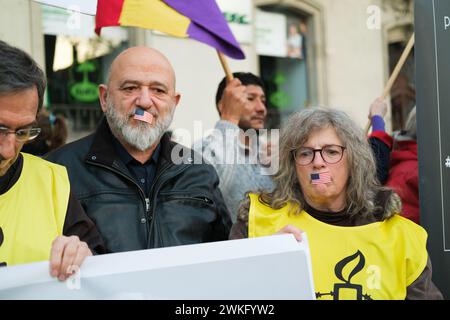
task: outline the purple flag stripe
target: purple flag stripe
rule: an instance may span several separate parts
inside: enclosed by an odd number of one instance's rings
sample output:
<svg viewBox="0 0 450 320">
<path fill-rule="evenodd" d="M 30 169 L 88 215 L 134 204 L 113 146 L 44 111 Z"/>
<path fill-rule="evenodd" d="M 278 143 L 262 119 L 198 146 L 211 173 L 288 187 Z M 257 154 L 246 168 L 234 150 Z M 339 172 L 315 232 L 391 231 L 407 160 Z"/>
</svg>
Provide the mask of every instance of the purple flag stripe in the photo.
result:
<svg viewBox="0 0 450 320">
<path fill-rule="evenodd" d="M 175 10 L 180 13 L 191 19 L 191 24 L 188 28 L 187 34 L 194 39 L 214 47 L 225 54 L 236 59 L 245 59 L 245 56 L 239 44 L 233 35 L 222 13 L 215 0 L 162 0 Z"/>
<path fill-rule="evenodd" d="M 231 45 L 220 37 L 216 36 L 207 30 L 200 26 L 192 22 L 188 28 L 187 32 L 190 38 L 194 39 L 207 44 L 217 49 L 221 52 L 230 57 L 236 59 L 245 59 L 245 56 L 242 50 L 238 47 Z"/>
</svg>

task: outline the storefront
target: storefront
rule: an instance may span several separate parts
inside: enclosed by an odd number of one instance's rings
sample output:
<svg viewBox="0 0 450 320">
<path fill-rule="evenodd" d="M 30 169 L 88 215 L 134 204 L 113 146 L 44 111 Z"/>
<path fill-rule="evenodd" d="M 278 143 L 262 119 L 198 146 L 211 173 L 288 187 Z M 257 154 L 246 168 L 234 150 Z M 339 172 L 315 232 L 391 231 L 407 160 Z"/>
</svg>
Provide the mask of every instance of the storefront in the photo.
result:
<svg viewBox="0 0 450 320">
<path fill-rule="evenodd" d="M 267 123 L 269 128 L 279 128 L 291 113 L 306 107 L 319 105 L 338 108 L 348 112 L 363 128 L 367 120 L 367 114 L 370 103 L 381 94 L 397 55 L 406 41 L 412 29 L 412 12 L 401 9 L 411 7 L 411 1 L 391 0 L 217 0 L 219 5 L 246 55 L 246 60 L 228 60 L 231 71 L 248 71 L 260 75 L 267 85 L 269 116 Z M 218 118 L 214 100 L 218 84 L 224 75 L 214 49 L 196 41 L 171 37 L 149 30 L 112 28 L 99 39 L 93 32 L 93 17 L 60 11 L 51 7 L 42 6 L 30 0 L 0 0 L 0 4 L 5 8 L 0 14 L 0 38 L 25 49 L 45 68 L 49 79 L 47 105 L 49 109 L 65 115 L 69 121 L 71 133 L 69 140 L 92 131 L 101 115 L 94 87 L 105 80 L 106 74 L 113 57 L 124 48 L 135 45 L 147 45 L 156 48 L 165 54 L 172 63 L 177 74 L 177 89 L 182 95 L 171 129 L 183 129 L 191 134 L 192 140 L 198 139 L 213 127 Z M 409 88 L 392 97 L 400 100 L 406 110 L 413 101 L 405 101 L 414 85 L 408 81 Z M 401 124 L 401 119 L 394 114 L 394 119 L 389 114 L 386 118 L 388 130 Z M 368 25 L 378 19 L 379 25 Z M 409 80 L 414 71 L 409 68 Z M 398 10 L 396 3 L 403 6 Z"/>
<path fill-rule="evenodd" d="M 320 8 L 315 8 L 302 3 L 280 3 L 276 1 L 257 1 L 258 7 L 255 12 L 256 50 L 258 55 L 260 74 L 266 84 L 268 97 L 268 127 L 279 128 L 289 115 L 306 107 L 314 105 L 325 104 L 323 97 L 322 86 L 323 77 L 320 73 L 318 54 L 319 45 L 322 41 L 316 23 L 320 16 Z"/>
<path fill-rule="evenodd" d="M 44 38 L 45 61 L 47 80 L 48 78 L 46 107 L 55 114 L 62 114 L 68 122 L 73 133 L 92 131 L 103 114 L 98 103 L 98 85 L 106 79 L 109 66 L 113 58 L 122 50 L 128 47 L 128 34 L 125 29 L 117 28 L 107 28 L 100 38 L 94 32 L 95 23 L 94 17 L 76 12 L 48 6 L 41 6 L 42 30 Z"/>
</svg>

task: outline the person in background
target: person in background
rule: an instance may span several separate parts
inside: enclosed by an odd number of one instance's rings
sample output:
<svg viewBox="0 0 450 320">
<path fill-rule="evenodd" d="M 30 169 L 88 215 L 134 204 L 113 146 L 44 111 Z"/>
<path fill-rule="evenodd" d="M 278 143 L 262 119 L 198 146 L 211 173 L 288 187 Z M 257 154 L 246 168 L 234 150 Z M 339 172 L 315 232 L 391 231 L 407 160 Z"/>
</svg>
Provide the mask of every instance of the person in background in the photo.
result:
<svg viewBox="0 0 450 320">
<path fill-rule="evenodd" d="M 382 98 L 377 98 L 371 105 L 369 109 L 369 118 L 371 122 L 372 129 L 372 133 L 369 135 L 368 140 L 374 154 L 376 162 L 377 177 L 380 183 L 384 185 L 388 179 L 390 164 L 390 155 L 393 142 L 392 137 L 386 133 L 385 128 L 384 116 L 387 114 L 387 105 Z"/>
<path fill-rule="evenodd" d="M 72 192 L 66 169 L 61 166 L 21 152 L 23 145 L 37 137 L 41 131 L 36 125 L 37 112 L 42 108 L 45 86 L 45 75 L 36 63 L 27 53 L 0 40 L 0 211 L 0 265 L 8 266 L 45 260 L 50 260 L 50 274 L 60 280 L 64 280 L 83 263 L 84 259 L 94 253 L 104 253 L 105 249 L 101 238 L 92 221 L 88 218 Z"/>
<path fill-rule="evenodd" d="M 377 167 L 377 174 L 381 183 L 392 188 L 400 197 L 402 201 L 403 209 L 401 214 L 405 217 L 419 224 L 420 224 L 419 187 L 418 174 L 418 152 L 417 141 L 416 118 L 416 106 L 409 113 L 404 129 L 392 137 L 386 133 L 383 119 L 387 110 L 387 104 L 381 99 L 376 99 L 372 104 L 370 108 L 369 116 L 372 120 L 372 133 L 369 138 L 376 159 Z"/>
<path fill-rule="evenodd" d="M 251 193 L 241 205 L 237 222 L 232 227 L 230 239 L 264 236 L 282 232 L 294 233 L 297 239 L 301 230 L 308 235 L 316 294 L 317 299 L 355 299 L 359 300 L 392 299 L 442 299 L 442 295 L 432 282 L 431 262 L 426 248 L 427 234 L 422 227 L 400 216 L 401 204 L 399 197 L 391 189 L 381 186 L 376 176 L 376 168 L 372 151 L 362 130 L 344 112 L 323 108 L 308 108 L 291 116 L 282 131 L 280 142 L 280 170 L 274 177 L 276 187 L 272 193 Z"/>
<path fill-rule="evenodd" d="M 287 37 L 287 56 L 291 58 L 296 58 L 303 59 L 303 35 L 300 33 L 299 28 L 296 23 L 291 23 L 289 26 Z"/>
<path fill-rule="evenodd" d="M 216 95 L 216 106 L 221 119 L 216 123 L 214 132 L 198 143 L 194 143 L 193 149 L 203 155 L 204 159 L 213 165 L 219 175 L 220 181 L 219 187 L 223 195 L 232 220 L 235 223 L 240 201 L 244 199 L 246 192 L 251 191 L 266 190 L 271 191 L 273 184 L 270 173 L 267 169 L 267 162 L 262 162 L 260 153 L 257 159 L 253 156 L 257 148 L 268 147 L 258 143 L 258 131 L 264 128 L 267 113 L 265 88 L 261 79 L 252 73 L 236 72 L 232 81 L 228 83 L 224 77 L 219 84 Z M 245 138 L 245 132 L 255 132 L 253 136 Z M 275 151 L 276 146 L 270 149 Z"/>
<path fill-rule="evenodd" d="M 404 129 L 398 134 L 394 136 L 393 149 L 391 153 L 389 176 L 386 185 L 393 189 L 401 198 L 403 206 L 402 215 L 420 225 L 419 187 L 418 168 L 418 152 L 416 122 L 416 106 L 409 113 Z"/>
<path fill-rule="evenodd" d="M 41 132 L 38 137 L 31 141 L 25 144 L 21 151 L 27 153 L 42 157 L 51 151 L 56 149 L 61 146 L 65 144 L 67 139 L 68 133 L 67 127 L 64 118 L 60 115 L 55 116 L 53 113 L 49 113 L 42 109 L 37 118 L 37 126 L 41 128 Z"/>
</svg>

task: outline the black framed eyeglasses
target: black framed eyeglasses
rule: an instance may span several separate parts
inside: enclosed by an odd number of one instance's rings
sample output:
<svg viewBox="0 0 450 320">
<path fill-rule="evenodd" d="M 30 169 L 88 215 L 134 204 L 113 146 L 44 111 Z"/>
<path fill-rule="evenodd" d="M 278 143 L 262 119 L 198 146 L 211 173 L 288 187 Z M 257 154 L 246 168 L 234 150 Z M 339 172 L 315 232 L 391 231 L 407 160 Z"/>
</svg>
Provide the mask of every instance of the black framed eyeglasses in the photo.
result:
<svg viewBox="0 0 450 320">
<path fill-rule="evenodd" d="M 10 134 L 14 134 L 16 139 L 16 141 L 23 142 L 31 141 L 37 137 L 41 131 L 41 129 L 39 128 L 27 128 L 15 130 L 8 130 L 10 129 L 4 127 L 0 127 L 0 139 L 4 139 Z"/>
<path fill-rule="evenodd" d="M 316 153 L 319 152 L 323 160 L 328 164 L 335 164 L 339 162 L 343 158 L 344 150 L 347 148 L 339 145 L 327 145 L 320 149 L 315 149 L 307 147 L 302 147 L 293 151 L 294 157 L 296 163 L 303 166 L 311 164 L 314 161 Z"/>
</svg>

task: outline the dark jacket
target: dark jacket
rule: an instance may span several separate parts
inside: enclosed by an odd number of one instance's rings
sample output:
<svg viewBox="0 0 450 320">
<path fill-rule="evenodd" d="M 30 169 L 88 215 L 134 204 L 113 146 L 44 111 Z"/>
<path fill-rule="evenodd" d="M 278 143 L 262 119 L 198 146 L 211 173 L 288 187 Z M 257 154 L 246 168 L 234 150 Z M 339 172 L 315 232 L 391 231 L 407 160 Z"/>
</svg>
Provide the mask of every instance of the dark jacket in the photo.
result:
<svg viewBox="0 0 450 320">
<path fill-rule="evenodd" d="M 128 169 L 119 159 L 112 144 L 112 134 L 104 118 L 95 133 L 56 150 L 48 155 L 48 160 L 67 166 L 72 189 L 88 215 L 94 222 L 102 235 L 109 252 L 117 252 L 207 242 L 228 239 L 231 221 L 222 196 L 218 188 L 219 180 L 213 167 L 206 164 L 192 164 L 194 157 L 191 150 L 175 143 L 165 134 L 161 140 L 161 150 L 157 165 L 156 175 L 149 195 L 145 195 L 143 189 L 136 183 Z M 182 154 L 184 162 L 176 165 L 170 158 L 174 147 L 177 154 Z"/>
<path fill-rule="evenodd" d="M 389 175 L 390 161 L 390 155 L 392 147 L 393 141 L 392 137 L 383 131 L 375 131 L 369 136 L 368 141 L 373 152 L 376 163 L 377 175 L 379 181 L 383 186 L 387 180 Z"/>
</svg>

